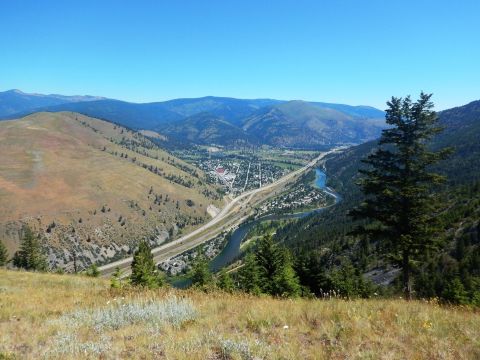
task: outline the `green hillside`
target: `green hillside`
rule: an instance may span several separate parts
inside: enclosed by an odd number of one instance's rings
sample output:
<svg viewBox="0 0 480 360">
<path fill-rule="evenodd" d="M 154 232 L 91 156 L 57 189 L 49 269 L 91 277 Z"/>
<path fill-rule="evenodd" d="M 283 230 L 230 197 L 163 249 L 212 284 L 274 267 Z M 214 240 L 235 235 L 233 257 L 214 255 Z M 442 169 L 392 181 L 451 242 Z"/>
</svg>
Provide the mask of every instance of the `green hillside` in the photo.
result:
<svg viewBox="0 0 480 360">
<path fill-rule="evenodd" d="M 479 101 L 461 107 L 444 111 L 439 114 L 440 124 L 445 128 L 443 133 L 434 138 L 431 147 L 437 149 L 447 146 L 453 147 L 455 152 L 435 169 L 449 178 L 442 190 L 442 196 L 446 205 L 438 215 L 442 229 L 438 240 L 442 249 L 439 254 L 418 265 L 416 275 L 416 291 L 419 296 L 437 296 L 453 302 L 478 302 L 477 296 L 480 292 L 480 188 L 478 180 L 480 175 L 480 120 Z M 369 142 L 330 156 L 325 163 L 328 176 L 328 184 L 342 194 L 343 199 L 341 203 L 320 214 L 301 220 L 277 231 L 277 240 L 283 242 L 300 254 L 307 252 L 316 254 L 316 260 L 327 272 L 340 268 L 346 264 L 353 264 L 358 270 L 377 282 L 395 282 L 396 272 L 386 264 L 376 251 L 377 244 L 374 239 L 367 241 L 362 241 L 348 234 L 358 225 L 346 214 L 361 201 L 362 195 L 355 183 L 358 178 L 357 170 L 362 166 L 360 160 L 366 157 L 376 146 L 376 142 Z"/>
</svg>

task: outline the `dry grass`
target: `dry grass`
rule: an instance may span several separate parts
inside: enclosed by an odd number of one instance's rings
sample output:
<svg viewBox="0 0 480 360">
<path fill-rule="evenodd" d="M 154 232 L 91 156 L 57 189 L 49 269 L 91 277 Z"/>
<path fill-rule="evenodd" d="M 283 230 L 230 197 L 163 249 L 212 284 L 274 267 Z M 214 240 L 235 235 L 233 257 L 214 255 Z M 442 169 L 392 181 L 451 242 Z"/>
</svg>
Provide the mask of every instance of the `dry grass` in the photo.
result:
<svg viewBox="0 0 480 360">
<path fill-rule="evenodd" d="M 283 300 L 217 293 L 205 294 L 201 292 L 164 289 L 157 291 L 128 290 L 112 291 L 105 280 L 52 274 L 37 274 L 0 270 L 0 356 L 14 356 L 18 358 L 114 358 L 223 359 L 474 359 L 480 358 L 480 313 L 461 307 L 442 307 L 435 303 L 395 300 Z M 122 307 L 128 308 L 123 314 Z"/>
<path fill-rule="evenodd" d="M 205 212 L 210 203 L 221 206 L 221 201 L 205 197 L 201 191 L 207 188 L 215 193 L 215 189 L 205 185 L 197 185 L 198 179 L 170 163 L 174 157 L 159 149 L 139 148 L 140 153 L 146 152 L 149 156 L 144 156 L 119 145 L 122 139 L 133 140 L 137 135 L 111 123 L 72 113 L 39 113 L 17 120 L 0 122 L 0 236 L 12 254 L 18 245 L 18 229 L 21 225 L 20 221 L 28 223 L 36 232 L 42 233 L 53 220 L 58 226 L 47 237 L 50 246 L 65 247 L 61 242 L 66 233 L 70 234 L 74 229 L 80 243 L 90 242 L 98 244 L 110 244 L 113 239 L 120 245 L 130 239 L 140 239 L 154 233 L 155 229 L 168 230 L 183 217 L 201 218 L 205 221 L 211 217 Z M 161 168 L 167 174 L 180 176 L 195 183 L 195 187 L 187 188 L 143 168 L 139 163 Z M 156 194 L 168 195 L 170 201 L 161 205 L 154 204 L 154 196 L 149 193 L 151 187 Z M 175 158 L 175 163 L 187 167 L 192 167 Z M 187 206 L 187 199 L 194 200 L 194 206 Z M 117 220 L 121 217 L 126 221 L 123 225 Z M 101 212 L 102 206 L 110 210 L 106 212 Z M 121 153 L 128 154 L 128 158 L 120 157 Z M 136 158 L 138 162 L 132 163 L 131 158 Z M 194 227 L 189 225 L 184 232 Z M 202 172 L 198 171 L 202 179 Z"/>
</svg>

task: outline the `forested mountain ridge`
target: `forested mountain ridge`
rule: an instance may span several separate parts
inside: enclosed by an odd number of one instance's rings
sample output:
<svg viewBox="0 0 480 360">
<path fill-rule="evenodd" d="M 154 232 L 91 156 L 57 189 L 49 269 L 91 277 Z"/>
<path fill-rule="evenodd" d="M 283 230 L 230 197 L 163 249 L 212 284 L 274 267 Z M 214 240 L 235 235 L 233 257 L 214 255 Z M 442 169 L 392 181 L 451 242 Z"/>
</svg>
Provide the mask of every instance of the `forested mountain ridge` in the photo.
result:
<svg viewBox="0 0 480 360">
<path fill-rule="evenodd" d="M 157 103 L 135 104 L 117 100 L 105 99 L 107 100 L 100 100 L 87 103 L 83 102 L 75 103 L 61 104 L 53 106 L 49 106 L 35 109 L 10 116 L 9 118 L 24 116 L 32 112 L 44 111 L 53 112 L 67 111 L 80 113 L 92 117 L 114 122 L 133 129 L 140 130 L 155 130 L 160 124 L 176 121 L 182 119 L 182 116 L 165 108 L 161 103 Z"/>
<path fill-rule="evenodd" d="M 259 109 L 284 102 L 283 100 L 267 99 L 240 99 L 223 97 L 205 96 L 207 97 L 177 99 L 166 101 L 162 103 L 165 108 L 171 111 L 179 114 L 184 117 L 189 117 L 203 113 L 208 113 L 213 116 L 221 118 L 236 126 L 240 126 L 243 119 Z"/>
<path fill-rule="evenodd" d="M 444 129 L 433 140 L 429 146 L 434 150 L 451 147 L 453 152 L 446 160 L 442 161 L 437 170 L 445 174 L 449 184 L 470 183 L 480 177 L 480 141 L 480 100 L 462 106 L 438 112 L 438 125 Z M 329 181 L 340 191 L 346 186 L 351 191 L 360 164 L 360 160 L 366 157 L 377 145 L 377 141 L 371 141 L 348 149 L 339 154 L 330 155 L 327 159 L 327 163 L 329 175 Z"/>
<path fill-rule="evenodd" d="M 259 141 L 253 136 L 247 133 L 242 129 L 227 121 L 220 117 L 207 112 L 191 115 L 185 119 L 159 127 L 159 131 L 164 134 L 179 141 L 186 140 L 192 143 L 205 145 L 224 144 L 243 144 L 248 143 L 255 144 Z"/>
<path fill-rule="evenodd" d="M 372 118 L 354 115 L 328 107 L 301 101 L 291 101 L 286 103 L 263 109 L 245 120 L 243 127 L 246 131 L 261 138 L 263 142 L 275 146 L 298 147 L 313 147 L 321 145 L 332 145 L 350 143 L 360 143 L 378 137 L 385 124 L 380 111 L 376 114 L 380 118 Z"/>
<path fill-rule="evenodd" d="M 172 136 L 172 141 L 183 140 L 204 145 L 209 139 L 204 130 L 209 128 L 209 133 L 221 133 L 226 130 L 226 137 L 214 136 L 214 143 L 225 146 L 247 142 L 257 145 L 258 143 L 275 146 L 297 148 L 321 148 L 343 143 L 357 144 L 378 137 L 381 129 L 385 127 L 383 111 L 367 106 L 352 106 L 348 105 L 295 100 L 289 101 L 270 99 L 240 99 L 208 96 L 203 98 L 177 99 L 162 102 L 144 103 L 132 103 L 110 99 L 87 99 L 94 101 L 56 102 L 29 106 L 27 99 L 16 113 L 0 111 L 0 118 L 8 119 L 21 117 L 33 112 L 44 111 L 54 112 L 69 111 L 81 113 L 85 115 L 110 121 L 137 130 L 149 130 L 158 131 L 168 136 Z M 180 131 L 183 126 L 189 127 L 189 131 Z M 225 122 L 233 125 L 227 128 Z M 224 121 L 213 121 L 215 119 Z"/>
<path fill-rule="evenodd" d="M 478 179 L 480 175 L 480 167 L 475 165 L 480 162 L 480 120 L 479 101 L 439 113 L 439 124 L 444 127 L 444 131 L 433 139 L 431 148 L 438 149 L 448 146 L 453 148 L 454 152 L 448 159 L 435 166 L 435 170 L 447 176 L 447 182 L 441 189 L 445 207 L 437 214 L 442 231 L 437 237 L 441 250 L 437 255 L 429 257 L 417 268 L 415 290 L 419 296 L 438 296 L 453 302 L 478 302 L 477 296 L 480 289 L 480 189 Z M 340 204 L 325 211 L 297 222 L 277 231 L 276 239 L 291 247 L 298 254 L 313 252 L 327 272 L 341 267 L 345 264 L 353 264 L 355 268 L 379 282 L 394 280 L 393 273 L 388 275 L 389 268 L 377 254 L 375 240 L 361 240 L 349 234 L 359 224 L 346 214 L 361 202 L 363 195 L 355 184 L 358 179 L 358 169 L 365 166 L 359 162 L 375 149 L 377 142 L 372 141 L 329 156 L 325 162 L 328 178 L 328 184 L 342 194 L 343 200 Z"/>
<path fill-rule="evenodd" d="M 443 163 L 441 164 L 442 170 L 448 177 L 449 182 L 457 184 L 468 183 L 473 180 L 480 180 L 480 100 L 462 106 L 446 110 L 439 113 L 439 123 L 445 130 L 437 136 L 432 144 L 432 149 L 438 149 L 444 147 L 452 147 L 454 151 L 453 155 Z"/>
<path fill-rule="evenodd" d="M 13 116 L 16 114 L 42 107 L 54 106 L 56 105 L 80 102 L 86 102 L 100 100 L 105 98 L 94 96 L 67 96 L 55 94 L 46 95 L 40 94 L 31 94 L 25 93 L 19 90 L 8 90 L 10 91 L 0 92 L 0 118 Z"/>
<path fill-rule="evenodd" d="M 240 99 L 210 96 L 198 98 L 187 98 L 175 99 L 161 102 L 135 103 L 112 99 L 98 98 L 92 98 L 93 102 L 89 103 L 80 100 L 76 103 L 70 103 L 66 101 L 56 101 L 49 103 L 38 103 L 30 101 L 39 97 L 31 94 L 25 94 L 16 100 L 21 103 L 22 107 L 18 111 L 5 113 L 0 112 L 0 118 L 8 119 L 17 118 L 34 112 L 45 111 L 55 112 L 60 111 L 69 111 L 78 112 L 90 116 L 115 122 L 133 129 L 139 129 L 157 130 L 160 126 L 190 117 L 194 115 L 207 112 L 214 116 L 223 118 L 235 125 L 239 125 L 244 117 L 248 116 L 262 107 L 273 105 L 284 101 L 271 99 Z M 12 91 L 0 93 L 0 106 L 2 97 L 14 92 Z M 6 99 L 4 104 L 8 104 Z"/>
</svg>

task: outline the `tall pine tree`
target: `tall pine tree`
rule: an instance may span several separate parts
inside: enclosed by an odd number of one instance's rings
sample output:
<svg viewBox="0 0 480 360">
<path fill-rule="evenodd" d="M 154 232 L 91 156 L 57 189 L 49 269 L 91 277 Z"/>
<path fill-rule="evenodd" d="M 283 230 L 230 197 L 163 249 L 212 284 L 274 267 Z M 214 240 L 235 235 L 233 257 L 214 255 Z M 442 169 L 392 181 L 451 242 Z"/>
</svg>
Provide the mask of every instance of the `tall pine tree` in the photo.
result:
<svg viewBox="0 0 480 360">
<path fill-rule="evenodd" d="M 279 254 L 278 247 L 273 240 L 272 235 L 267 235 L 259 240 L 257 249 L 255 255 L 256 262 L 258 266 L 259 274 L 259 284 L 263 293 L 272 294 L 276 293 L 275 289 L 274 278 L 282 260 Z"/>
<path fill-rule="evenodd" d="M 365 201 L 350 213 L 354 218 L 372 220 L 369 225 L 359 227 L 357 233 L 371 236 L 372 239 L 381 241 L 382 248 L 392 261 L 401 267 L 403 276 L 402 281 L 406 297 L 411 299 L 412 291 L 411 280 L 412 262 L 421 258 L 435 247 L 435 209 L 436 199 L 434 191 L 436 185 L 444 181 L 443 177 L 428 170 L 432 165 L 447 157 L 449 150 L 434 152 L 428 150 L 428 141 L 442 129 L 436 125 L 437 118 L 430 95 L 422 92 L 419 99 L 413 103 L 409 96 L 403 99 L 394 97 L 387 103 L 386 122 L 392 127 L 383 130 L 378 149 L 362 161 L 369 166 L 359 171 L 363 175 L 359 183 L 366 197 Z"/>
<path fill-rule="evenodd" d="M 220 273 L 217 278 L 217 285 L 218 287 L 226 292 L 232 292 L 235 290 L 235 286 L 232 278 L 230 274 L 224 269 L 223 269 Z"/>
<path fill-rule="evenodd" d="M 236 279 L 238 284 L 238 288 L 246 292 L 251 294 L 258 295 L 261 293 L 260 285 L 259 268 L 256 259 L 255 255 L 252 253 L 248 253 L 245 257 L 243 261 L 243 265 L 238 271 Z"/>
<path fill-rule="evenodd" d="M 27 270 L 38 271 L 46 271 L 47 267 L 47 262 L 37 237 L 35 237 L 33 233 L 29 227 L 24 227 L 23 231 L 24 235 L 21 241 L 20 250 L 16 252 L 13 258 L 13 263 L 16 267 L 23 268 Z"/>
<path fill-rule="evenodd" d="M 293 262 L 291 253 L 285 248 L 279 248 L 277 251 L 277 258 L 278 256 L 277 266 L 273 280 L 273 295 L 285 297 L 295 297 L 301 295 L 301 288 L 299 280 L 293 266 Z"/>
<path fill-rule="evenodd" d="M 157 270 L 155 264 L 153 256 L 151 249 L 147 241 L 143 240 L 140 243 L 134 255 L 133 260 L 131 265 L 132 273 L 130 277 L 131 282 L 133 285 L 146 286 L 144 287 L 154 288 L 159 287 L 163 285 L 163 279 Z"/>
<path fill-rule="evenodd" d="M 255 260 L 258 271 L 258 284 L 261 292 L 276 296 L 282 296 L 287 297 L 292 296 L 296 296 L 300 294 L 300 283 L 293 267 L 293 263 L 290 252 L 285 248 L 279 247 L 274 241 L 271 235 L 266 235 L 259 241 L 255 256 Z"/>
</svg>

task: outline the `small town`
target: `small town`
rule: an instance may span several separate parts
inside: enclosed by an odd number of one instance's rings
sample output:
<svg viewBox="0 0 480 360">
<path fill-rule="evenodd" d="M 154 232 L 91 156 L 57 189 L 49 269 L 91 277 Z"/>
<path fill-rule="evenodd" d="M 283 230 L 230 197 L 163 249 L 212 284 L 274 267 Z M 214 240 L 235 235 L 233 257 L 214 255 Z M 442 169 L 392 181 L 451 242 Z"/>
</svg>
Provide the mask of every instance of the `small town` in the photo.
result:
<svg viewBox="0 0 480 360">
<path fill-rule="evenodd" d="M 203 166 L 199 165 L 209 176 L 219 184 L 224 186 L 226 193 L 236 196 L 246 191 L 258 188 L 273 182 L 279 178 L 287 174 L 289 170 L 280 167 L 264 161 L 254 160 L 252 161 L 240 159 L 216 159 L 204 162 Z"/>
<path fill-rule="evenodd" d="M 254 152 L 245 152 L 231 151 L 218 148 L 214 148 L 215 152 L 210 148 L 208 149 L 198 149 L 195 152 L 186 150 L 178 151 L 176 155 L 202 170 L 206 173 L 210 183 L 222 186 L 226 194 L 233 196 L 237 196 L 246 191 L 262 187 L 275 181 L 292 171 L 302 166 L 316 154 L 315 152 L 302 152 L 270 150 L 265 150 Z"/>
<path fill-rule="evenodd" d="M 265 203 L 260 206 L 257 217 L 259 215 L 269 214 L 274 212 L 277 213 L 291 212 L 297 210 L 301 210 L 318 208 L 326 205 L 328 196 L 321 190 L 316 188 L 309 184 L 300 183 L 294 187 L 291 191 L 284 193 Z"/>
</svg>

